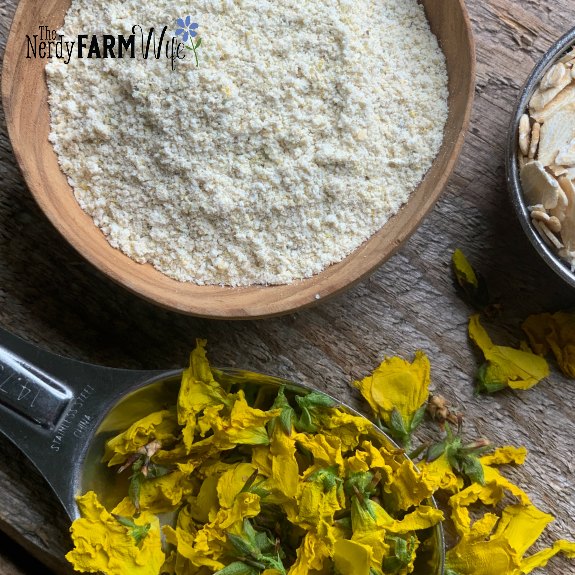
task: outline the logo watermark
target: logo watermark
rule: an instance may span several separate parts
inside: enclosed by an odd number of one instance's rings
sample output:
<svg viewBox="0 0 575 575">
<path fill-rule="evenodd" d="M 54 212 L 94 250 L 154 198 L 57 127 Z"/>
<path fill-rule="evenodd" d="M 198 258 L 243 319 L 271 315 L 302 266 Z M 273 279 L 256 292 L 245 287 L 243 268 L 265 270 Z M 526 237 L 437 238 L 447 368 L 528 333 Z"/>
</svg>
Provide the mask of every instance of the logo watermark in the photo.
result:
<svg viewBox="0 0 575 575">
<path fill-rule="evenodd" d="M 203 39 L 198 34 L 199 23 L 192 22 L 191 15 L 176 20 L 176 29 L 172 38 L 167 37 L 168 26 L 164 26 L 160 33 L 153 27 L 149 28 L 147 34 L 139 24 L 132 26 L 130 35 L 96 34 L 80 34 L 74 39 L 66 39 L 54 29 L 46 25 L 39 26 L 39 34 L 27 35 L 26 58 L 57 59 L 68 65 L 74 55 L 78 58 L 135 59 L 139 53 L 144 60 L 165 58 L 171 61 L 172 70 L 175 70 L 176 61 L 186 59 L 185 49 L 193 51 L 196 67 L 199 67 L 198 50 Z"/>
</svg>

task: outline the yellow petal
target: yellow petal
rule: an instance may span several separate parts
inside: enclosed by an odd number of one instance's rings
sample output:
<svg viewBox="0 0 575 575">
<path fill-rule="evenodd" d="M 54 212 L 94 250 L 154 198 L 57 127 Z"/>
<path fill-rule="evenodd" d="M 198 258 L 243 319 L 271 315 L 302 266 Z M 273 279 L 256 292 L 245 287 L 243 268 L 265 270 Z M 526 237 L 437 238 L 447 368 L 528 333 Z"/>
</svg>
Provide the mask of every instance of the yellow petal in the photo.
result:
<svg viewBox="0 0 575 575">
<path fill-rule="evenodd" d="M 245 398 L 244 392 L 240 390 L 236 395 L 229 415 L 220 415 L 221 406 L 206 408 L 203 415 L 198 424 L 204 426 L 206 430 L 213 430 L 213 436 L 207 438 L 201 442 L 197 442 L 193 447 L 197 447 L 204 442 L 208 443 L 212 452 L 233 449 L 237 444 L 252 445 L 269 444 L 269 438 L 265 426 L 267 422 L 280 414 L 280 409 L 264 411 L 250 407 Z"/>
<path fill-rule="evenodd" d="M 392 533 L 399 534 L 404 534 L 409 532 L 432 527 L 436 525 L 444 519 L 443 512 L 433 507 L 425 505 L 421 505 L 413 511 L 404 516 L 401 520 L 394 520 L 393 524 L 389 526 L 388 530 Z"/>
<path fill-rule="evenodd" d="M 342 508 L 337 493 L 337 487 L 334 487 L 327 492 L 324 492 L 324 485 L 319 481 L 303 481 L 298 484 L 297 505 L 285 505 L 284 508 L 288 516 L 289 521 L 307 530 L 316 529 L 321 522 L 329 524 L 333 523 L 333 515 Z"/>
<path fill-rule="evenodd" d="M 272 435 L 269 452 L 271 459 L 270 481 L 266 483 L 266 488 L 270 488 L 278 495 L 282 495 L 288 498 L 292 498 L 296 496 L 298 487 L 299 477 L 299 469 L 297 461 L 295 457 L 295 438 L 292 436 L 288 436 L 280 425 L 276 425 Z"/>
<path fill-rule="evenodd" d="M 371 566 L 377 567 L 381 566 L 382 560 L 389 552 L 390 547 L 386 540 L 385 536 L 389 527 L 393 525 L 394 521 L 392 517 L 379 505 L 369 499 L 365 501 L 365 506 L 360 504 L 355 497 L 352 502 L 351 511 L 352 526 L 353 530 L 352 541 L 367 547 L 371 550 L 370 557 Z"/>
<path fill-rule="evenodd" d="M 196 415 L 209 406 L 222 404 L 227 402 L 227 393 L 214 378 L 205 352 L 206 340 L 198 339 L 196 347 L 191 354 L 189 367 L 183 372 L 181 385 L 178 398 L 178 418 L 180 425 L 185 426 L 182 433 L 185 446 L 189 450 L 193 442 L 196 422 Z"/>
<path fill-rule="evenodd" d="M 511 464 L 522 465 L 525 461 L 527 454 L 527 449 L 524 447 L 504 446 L 496 449 L 493 453 L 482 456 L 480 460 L 483 465 L 489 465 L 491 466 L 496 465 Z"/>
<path fill-rule="evenodd" d="M 153 440 L 157 440 L 161 443 L 165 443 L 169 441 L 174 441 L 179 432 L 178 422 L 175 412 L 170 410 L 162 410 L 151 414 L 141 419 L 133 424 L 124 432 L 107 441 L 103 461 L 108 461 L 109 466 L 121 464 L 125 462 L 128 455 L 132 454 Z"/>
<path fill-rule="evenodd" d="M 195 483 L 189 479 L 187 475 L 175 469 L 174 471 L 166 475 L 156 478 L 144 479 L 141 483 L 140 488 L 139 501 L 141 509 L 149 512 L 155 514 L 165 513 L 173 511 L 181 504 L 183 499 L 195 489 Z M 130 498 L 125 498 L 113 511 L 115 514 L 132 516 L 136 513 L 136 509 Z"/>
<path fill-rule="evenodd" d="M 299 433 L 294 435 L 295 441 L 313 455 L 314 463 L 316 469 L 336 466 L 340 469 L 343 469 L 344 463 L 341 451 L 341 442 L 338 437 L 328 436 L 321 433 L 313 434 Z"/>
<path fill-rule="evenodd" d="M 228 509 L 232 507 L 235 499 L 245 485 L 248 480 L 253 473 L 255 469 L 250 463 L 239 463 L 232 466 L 233 467 L 221 475 L 217 485 L 217 491 L 219 502 L 221 506 Z"/>
<path fill-rule="evenodd" d="M 478 314 L 471 316 L 469 323 L 469 336 L 482 351 L 488 364 L 482 384 L 489 391 L 491 387 L 496 389 L 506 386 L 517 389 L 528 389 L 549 375 L 549 368 L 546 360 L 532 353 L 494 344 L 480 322 Z"/>
<path fill-rule="evenodd" d="M 207 477 L 203 482 L 197 495 L 190 498 L 190 505 L 192 517 L 198 521 L 205 523 L 213 520 L 219 508 L 219 502 L 217 488 L 219 477 L 213 475 Z"/>
<path fill-rule="evenodd" d="M 530 316 L 522 326 L 529 338 L 531 345 L 536 352 L 545 355 L 551 349 L 561 370 L 567 377 L 575 378 L 575 314 L 570 312 L 558 312 L 554 314 L 542 314 Z"/>
<path fill-rule="evenodd" d="M 374 427 L 372 423 L 364 417 L 356 416 L 349 413 L 339 408 L 328 408 L 314 414 L 315 420 L 319 429 L 327 436 L 335 436 L 340 440 L 342 449 L 344 451 L 352 450 L 357 446 L 360 438 L 370 433 Z"/>
<path fill-rule="evenodd" d="M 339 539 L 334 545 L 333 559 L 337 572 L 343 575 L 369 575 L 370 571 L 370 558 L 371 552 L 370 548 L 356 542 L 344 539 Z"/>
<path fill-rule="evenodd" d="M 553 314 L 545 313 L 528 316 L 522 325 L 523 331 L 527 334 L 531 348 L 536 354 L 544 356 L 551 350 L 547 341 L 548 336 L 555 338 L 555 334 L 551 334 L 554 330 Z"/>
<path fill-rule="evenodd" d="M 461 250 L 456 249 L 452 257 L 452 262 L 457 280 L 460 285 L 470 284 L 477 288 L 478 286 L 478 280 L 473 268 Z"/>
<path fill-rule="evenodd" d="M 192 568 L 207 567 L 214 571 L 224 568 L 224 564 L 217 559 L 222 549 L 221 541 L 219 545 L 214 540 L 214 546 L 206 548 L 196 544 L 196 537 L 192 534 L 178 527 L 174 530 L 168 526 L 164 526 L 163 531 L 166 536 L 167 540 L 176 545 L 177 554 L 180 556 L 176 564 L 176 573 L 184 572 L 193 573 L 197 573 L 197 569 Z M 186 570 L 181 569 L 186 564 Z M 178 570 L 178 563 L 180 567 Z"/>
<path fill-rule="evenodd" d="M 539 510 L 532 505 L 510 505 L 505 508 L 498 522 L 496 516 L 488 514 L 471 528 L 463 532 L 457 545 L 448 552 L 446 557 L 447 567 L 461 575 L 517 575 L 529 573 L 537 567 L 544 566 L 553 555 L 563 551 L 568 557 L 575 557 L 575 543 L 564 541 L 558 541 L 552 547 L 539 552 L 527 558 L 522 558 L 526 551 L 534 544 L 553 517 Z M 496 529 L 494 533 L 490 531 L 496 524 Z"/>
<path fill-rule="evenodd" d="M 519 575 L 520 559 L 504 539 L 492 541 L 476 541 L 470 542 L 463 538 L 458 544 L 447 552 L 446 559 L 446 567 L 450 569 L 459 575 Z"/>
<path fill-rule="evenodd" d="M 525 559 L 521 563 L 521 571 L 524 575 L 530 573 L 533 569 L 546 566 L 548 561 L 554 556 L 559 553 L 565 554 L 568 558 L 573 559 L 575 558 L 575 542 L 573 542 L 562 540 L 557 540 L 551 548 L 544 549 Z"/>
<path fill-rule="evenodd" d="M 532 505 L 509 505 L 503 511 L 495 532 L 492 538 L 497 538 L 504 537 L 519 557 L 522 557 L 528 549 L 532 546 L 542 533 L 548 524 L 554 520 L 553 516 L 543 512 Z"/>
<path fill-rule="evenodd" d="M 389 428 L 391 413 L 396 408 L 401 415 L 408 430 L 414 414 L 427 401 L 430 378 L 430 363 L 424 352 L 418 351 L 412 364 L 399 357 L 386 358 L 372 374 L 360 381 L 356 381 L 353 385 L 357 387 L 375 412 Z"/>
<path fill-rule="evenodd" d="M 300 546 L 297 550 L 297 557 L 295 562 L 289 570 L 287 575 L 307 575 L 312 571 L 322 571 L 324 563 L 331 555 L 331 550 L 327 540 L 319 535 L 314 531 L 309 531 L 305 536 Z"/>
<path fill-rule="evenodd" d="M 389 476 L 393 473 L 393 469 L 388 463 L 381 450 L 375 447 L 371 442 L 366 440 L 362 442 L 361 448 L 356 449 L 354 455 L 345 460 L 346 467 L 349 473 L 354 473 L 381 470 L 385 476 Z"/>
<path fill-rule="evenodd" d="M 421 472 L 421 480 L 427 487 L 431 494 L 440 489 L 445 491 L 454 493 L 458 491 L 463 487 L 464 483 L 463 479 L 454 473 L 444 452 L 440 457 L 431 462 L 424 461 L 418 462 L 418 466 Z"/>
<path fill-rule="evenodd" d="M 72 538 L 75 548 L 66 555 L 67 560 L 80 572 L 100 572 L 106 575 L 158 575 L 165 558 L 161 548 L 160 526 L 158 518 L 151 514 L 144 512 L 133 522 L 140 527 L 150 524 L 150 528 L 138 547 L 128 527 L 121 525 L 100 503 L 94 492 L 89 492 L 77 499 L 82 518 L 74 521 L 71 528 Z"/>
<path fill-rule="evenodd" d="M 394 509 L 399 510 L 407 510 L 412 507 L 418 505 L 433 494 L 435 486 L 426 481 L 424 476 L 418 471 L 410 460 L 403 458 L 402 462 L 394 469 L 392 474 L 387 476 L 383 479 L 385 492 L 388 493 Z"/>
</svg>

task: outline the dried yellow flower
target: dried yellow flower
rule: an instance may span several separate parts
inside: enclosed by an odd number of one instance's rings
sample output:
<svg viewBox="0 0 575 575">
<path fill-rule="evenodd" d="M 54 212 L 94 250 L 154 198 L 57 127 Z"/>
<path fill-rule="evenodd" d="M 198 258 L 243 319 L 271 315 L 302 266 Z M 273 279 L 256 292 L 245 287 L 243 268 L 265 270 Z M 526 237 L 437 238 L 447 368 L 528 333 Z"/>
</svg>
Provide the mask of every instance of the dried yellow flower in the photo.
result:
<svg viewBox="0 0 575 575">
<path fill-rule="evenodd" d="M 117 465 L 125 462 L 129 455 L 135 453 L 151 441 L 151 439 L 158 440 L 161 444 L 175 441 L 176 437 L 179 433 L 178 421 L 175 411 L 171 410 L 163 410 L 150 414 L 131 425 L 126 431 L 109 440 L 106 444 L 106 448 L 103 460 L 108 462 L 109 466 Z"/>
<path fill-rule="evenodd" d="M 575 378 L 575 313 L 561 311 L 553 314 L 547 313 L 529 316 L 522 327 L 528 336 L 531 346 L 535 352 L 541 355 L 545 355 L 551 350 L 561 370 L 567 377 Z"/>
<path fill-rule="evenodd" d="M 105 459 L 130 477 L 129 495 L 109 514 L 91 493 L 80 500 L 84 516 L 72 526 L 76 548 L 68 556 L 77 569 L 112 575 L 209 575 L 222 571 L 221 575 L 317 575 L 334 572 L 368 575 L 372 572 L 406 575 L 412 571 L 418 548 L 428 536 L 426 531 L 442 520 L 442 513 L 427 504 L 433 489 L 400 450 L 378 436 L 373 424 L 364 418 L 350 413 L 321 392 L 300 393 L 285 386 L 277 389 L 274 400 L 269 388 L 255 386 L 244 378 L 211 371 L 205 353 L 205 341 L 199 340 L 183 376 L 176 409 L 157 411 L 140 419 L 107 443 Z M 429 383 L 429 360 L 419 351 L 413 364 L 395 357 L 384 361 L 369 383 L 370 398 L 379 402 L 380 415 L 396 429 L 412 430 L 415 418 L 422 417 Z M 174 520 L 163 528 L 167 554 L 162 551 L 157 514 L 173 513 Z"/>
<path fill-rule="evenodd" d="M 452 262 L 457 281 L 462 287 L 465 285 L 469 285 L 475 288 L 478 288 L 478 278 L 473 268 L 463 253 L 460 249 L 456 249 L 453 254 L 452 258 Z"/>
<path fill-rule="evenodd" d="M 428 389 L 430 381 L 430 363 L 424 352 L 418 351 L 412 364 L 399 357 L 386 358 L 374 372 L 360 381 L 356 381 L 352 384 L 358 388 L 371 407 L 373 411 L 393 437 L 402 443 L 408 443 L 410 435 L 423 417 L 425 409 L 424 405 L 429 395 Z"/>
<path fill-rule="evenodd" d="M 561 551 L 571 558 L 575 557 L 575 543 L 559 540 L 551 547 L 528 557 L 523 556 L 539 537 L 549 522 L 553 520 L 552 516 L 542 512 L 532 505 L 510 505 L 503 510 L 500 518 L 493 514 L 487 514 L 473 524 L 455 522 L 461 537 L 457 545 L 448 551 L 446 559 L 448 573 L 455 573 L 459 575 L 520 575 L 529 573 L 535 568 L 545 566 L 550 558 Z"/>
<path fill-rule="evenodd" d="M 468 302 L 478 309 L 483 310 L 489 309 L 489 295 L 486 283 L 481 275 L 475 271 L 461 250 L 456 249 L 452 256 L 452 266 L 457 286 Z"/>
<path fill-rule="evenodd" d="M 228 401 L 226 392 L 214 378 L 205 352 L 206 341 L 198 338 L 196 348 L 191 352 L 189 369 L 184 370 L 178 399 L 178 420 L 180 425 L 184 426 L 182 432 L 185 447 L 189 450 L 194 440 L 196 416 L 207 407 L 212 406 L 226 405 Z"/>
<path fill-rule="evenodd" d="M 478 383 L 480 391 L 493 392 L 509 387 L 516 389 L 528 389 L 549 375 L 549 366 L 544 359 L 530 352 L 509 347 L 496 345 L 492 341 L 480 322 L 479 315 L 472 315 L 469 321 L 469 333 L 470 337 L 483 353 L 486 363 L 480 370 L 478 376 Z"/>
<path fill-rule="evenodd" d="M 72 564 L 75 570 L 80 572 L 101 573 L 108 575 L 158 575 L 165 558 L 161 544 L 159 520 L 154 514 L 143 512 L 137 519 L 120 521 L 105 509 L 94 492 L 88 492 L 77 500 L 82 519 L 75 520 L 71 528 L 72 538 L 75 548 L 66 555 L 67 560 Z M 132 522 L 132 527 L 124 524 Z"/>
</svg>

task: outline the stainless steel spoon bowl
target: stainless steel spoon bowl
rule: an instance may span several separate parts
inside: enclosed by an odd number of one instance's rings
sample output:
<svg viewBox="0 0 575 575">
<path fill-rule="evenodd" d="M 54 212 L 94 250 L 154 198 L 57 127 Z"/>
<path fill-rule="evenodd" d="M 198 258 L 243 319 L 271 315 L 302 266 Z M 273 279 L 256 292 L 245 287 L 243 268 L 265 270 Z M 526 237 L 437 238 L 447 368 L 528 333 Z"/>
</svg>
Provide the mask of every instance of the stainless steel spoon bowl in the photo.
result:
<svg viewBox="0 0 575 575">
<path fill-rule="evenodd" d="M 71 519 L 79 517 L 75 496 L 93 489 L 105 505 L 111 507 L 121 500 L 117 489 L 124 480 L 101 463 L 105 441 L 113 435 L 124 430 L 137 420 L 165 406 L 175 405 L 182 371 L 141 371 L 106 368 L 64 358 L 42 350 L 0 329 L 0 432 L 12 441 L 30 460 L 47 481 Z M 267 386 L 274 394 L 282 384 L 296 394 L 309 393 L 309 387 L 273 377 L 241 370 L 217 369 L 214 375 L 231 383 Z M 444 575 L 445 542 L 442 528 L 439 524 L 430 534 L 431 544 L 426 552 L 418 556 L 416 572 L 422 575 Z M 373 433 L 380 444 L 395 444 L 374 425 Z M 333 398 L 344 409 L 356 415 L 360 414 Z"/>
<path fill-rule="evenodd" d="M 519 174 L 518 157 L 518 132 L 520 118 L 527 109 L 530 100 L 542 77 L 553 64 L 569 47 L 575 43 L 575 27 L 552 45 L 532 71 L 521 91 L 511 120 L 506 147 L 506 170 L 508 187 L 512 202 L 522 227 L 528 238 L 536 250 L 549 267 L 570 285 L 575 288 L 575 275 L 568 266 L 542 238 L 531 222 L 530 214 L 524 201 Z"/>
</svg>

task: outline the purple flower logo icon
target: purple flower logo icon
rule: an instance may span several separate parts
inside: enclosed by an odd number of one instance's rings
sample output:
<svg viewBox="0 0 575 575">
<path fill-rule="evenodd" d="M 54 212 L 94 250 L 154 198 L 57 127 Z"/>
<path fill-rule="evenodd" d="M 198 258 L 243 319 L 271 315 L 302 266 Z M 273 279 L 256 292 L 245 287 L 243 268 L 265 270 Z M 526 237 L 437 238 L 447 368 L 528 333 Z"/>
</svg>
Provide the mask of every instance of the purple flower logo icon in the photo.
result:
<svg viewBox="0 0 575 575">
<path fill-rule="evenodd" d="M 188 37 L 192 38 L 198 35 L 195 30 L 199 27 L 199 23 L 191 22 L 191 16 L 187 15 L 185 19 L 179 18 L 176 21 L 177 26 L 179 27 L 175 32 L 175 36 L 182 36 L 183 43 L 187 43 Z"/>
<path fill-rule="evenodd" d="M 202 40 L 200 36 L 196 41 L 193 40 L 198 34 L 197 30 L 199 26 L 197 22 L 192 22 L 191 16 L 188 15 L 184 18 L 177 18 L 176 23 L 177 28 L 175 31 L 175 36 L 181 36 L 183 42 L 186 49 L 193 51 L 197 68 L 199 65 L 197 51 L 201 44 Z M 186 44 L 190 39 L 190 45 Z"/>
</svg>

